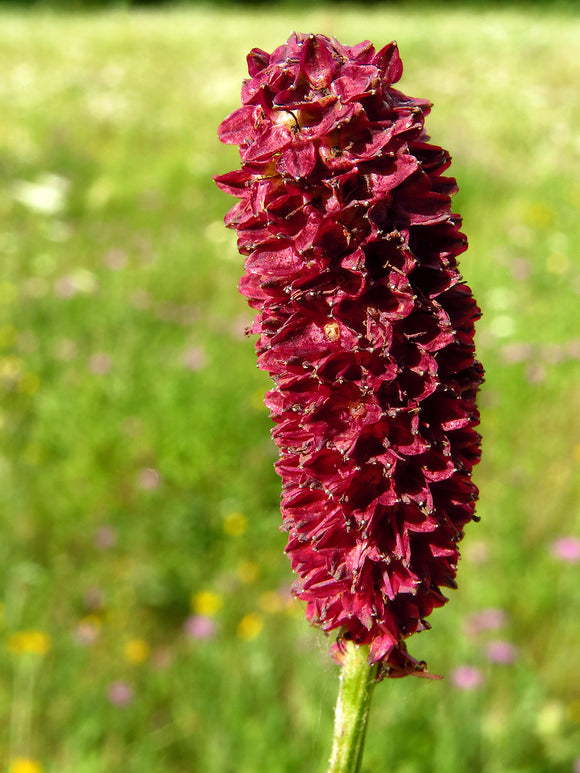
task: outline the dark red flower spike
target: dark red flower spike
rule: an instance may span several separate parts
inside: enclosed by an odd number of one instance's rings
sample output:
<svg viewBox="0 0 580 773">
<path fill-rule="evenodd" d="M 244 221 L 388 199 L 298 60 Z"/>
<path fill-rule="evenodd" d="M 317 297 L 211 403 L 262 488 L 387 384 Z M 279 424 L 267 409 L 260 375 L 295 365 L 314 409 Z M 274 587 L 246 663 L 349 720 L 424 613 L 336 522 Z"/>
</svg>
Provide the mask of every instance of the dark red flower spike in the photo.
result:
<svg viewBox="0 0 580 773">
<path fill-rule="evenodd" d="M 427 616 L 447 601 L 440 588 L 454 586 L 463 526 L 473 518 L 477 489 L 470 479 L 473 466 L 479 459 L 478 413 L 474 399 L 484 371 L 474 357 L 474 323 L 480 311 L 457 269 L 457 256 L 467 248 L 459 217 L 449 210 L 456 180 L 442 175 L 451 161 L 445 150 L 429 144 L 423 125 L 431 104 L 409 97 L 392 87 L 403 71 L 395 42 L 376 52 L 368 41 L 350 48 L 322 35 L 295 34 L 271 55 L 257 48 L 248 55 L 249 78 L 242 87 L 243 106 L 223 121 L 218 134 L 224 143 L 239 145 L 243 168 L 215 178 L 219 188 L 241 199 L 226 216 L 227 226 L 237 229 L 239 251 L 247 256 L 240 290 L 258 312 L 253 326 L 259 366 L 270 373 L 275 385 L 265 398 L 276 426 L 272 433 L 281 455 L 276 467 L 282 479 L 282 528 L 289 533 L 287 552 L 298 578 L 292 589 L 306 604 L 307 619 L 325 631 L 337 630 L 340 638 L 370 645 L 369 663 L 380 663 L 381 676 L 426 675 L 425 667 L 406 653 L 405 641 L 412 633 L 428 628 Z"/>
</svg>

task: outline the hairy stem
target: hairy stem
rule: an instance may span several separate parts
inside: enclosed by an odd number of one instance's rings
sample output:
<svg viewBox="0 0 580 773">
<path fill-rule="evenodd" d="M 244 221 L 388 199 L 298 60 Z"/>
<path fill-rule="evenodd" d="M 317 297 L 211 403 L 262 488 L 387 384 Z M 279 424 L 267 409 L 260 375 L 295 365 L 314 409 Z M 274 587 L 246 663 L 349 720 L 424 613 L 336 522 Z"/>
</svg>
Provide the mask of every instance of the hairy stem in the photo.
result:
<svg viewBox="0 0 580 773">
<path fill-rule="evenodd" d="M 359 646 L 348 640 L 346 643 L 345 656 L 341 671 L 339 693 L 336 706 L 333 745 L 328 773 L 359 773 L 361 766 L 368 718 L 373 690 L 376 683 L 377 666 L 369 666 L 367 662 L 368 646 Z"/>
</svg>

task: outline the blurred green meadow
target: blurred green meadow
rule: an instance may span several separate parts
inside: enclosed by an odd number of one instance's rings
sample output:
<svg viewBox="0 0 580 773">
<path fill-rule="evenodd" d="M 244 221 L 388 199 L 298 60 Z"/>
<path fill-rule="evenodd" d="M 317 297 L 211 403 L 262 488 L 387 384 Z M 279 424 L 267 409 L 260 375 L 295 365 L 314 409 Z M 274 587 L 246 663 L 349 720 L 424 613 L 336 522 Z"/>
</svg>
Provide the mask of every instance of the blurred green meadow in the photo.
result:
<svg viewBox="0 0 580 773">
<path fill-rule="evenodd" d="M 338 671 L 327 654 L 330 642 L 304 622 L 302 606 L 288 595 L 292 579 L 279 526 L 279 488 L 263 395 L 269 379 L 256 369 L 253 342 L 243 332 L 253 317 L 236 291 L 243 263 L 221 219 L 233 202 L 215 188 L 211 176 L 238 166 L 237 151 L 218 143 L 216 125 L 237 106 L 249 48 L 274 49 L 295 30 L 333 35 L 348 43 L 398 41 L 405 68 L 401 89 L 435 102 L 427 126 L 434 141 L 451 150 L 460 191 L 454 202 L 471 242 L 461 266 L 485 313 L 478 327 L 479 355 L 488 372 L 481 396 L 484 459 L 477 471 L 481 522 L 467 528 L 457 592 L 430 619 L 434 630 L 411 638 L 408 649 L 445 678 L 439 682 L 411 679 L 385 681 L 375 691 L 363 770 L 399 773 L 539 773 L 580 771 L 580 540 L 580 188 L 579 15 L 571 10 L 479 9 L 433 5 L 342 5 L 296 9 L 206 7 L 67 15 L 4 11 L 0 16 L 0 764 L 11 773 L 313 773 L 326 770 Z"/>
</svg>

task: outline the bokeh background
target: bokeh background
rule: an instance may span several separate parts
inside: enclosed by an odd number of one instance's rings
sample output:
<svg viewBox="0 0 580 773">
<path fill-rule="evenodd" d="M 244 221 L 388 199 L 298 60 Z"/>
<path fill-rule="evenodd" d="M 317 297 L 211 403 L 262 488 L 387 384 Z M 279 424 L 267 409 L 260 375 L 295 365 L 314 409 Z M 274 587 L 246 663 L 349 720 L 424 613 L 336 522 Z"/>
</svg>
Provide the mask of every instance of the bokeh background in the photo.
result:
<svg viewBox="0 0 580 773">
<path fill-rule="evenodd" d="M 580 17 L 577 4 L 352 3 L 158 6 L 146 8 L 46 2 L 1 8 L 0 30 L 0 766 L 11 773 L 311 773 L 326 770 L 338 671 L 328 655 L 329 641 L 305 624 L 302 606 L 288 594 L 292 579 L 279 526 L 279 488 L 263 395 L 269 379 L 256 369 L 252 340 L 243 334 L 252 317 L 236 288 L 243 265 L 222 217 L 233 202 L 215 188 L 211 176 L 237 167 L 237 151 L 218 143 L 216 125 L 238 105 L 247 51 L 255 45 L 270 51 L 296 30 L 332 34 L 350 45 L 369 38 L 379 47 L 396 38 L 405 66 L 401 89 L 435 102 L 427 124 L 433 141 L 451 150 L 460 191 L 454 202 L 471 242 L 461 266 L 485 313 L 478 327 L 478 350 L 487 372 L 481 398 L 484 460 L 477 471 L 481 522 L 467 528 L 457 590 L 446 607 L 432 615 L 433 631 L 412 638 L 409 650 L 445 678 L 436 683 L 412 678 L 383 682 L 375 692 L 363 770 L 399 773 L 566 773 L 580 771 L 579 579 L 580 545 L 580 138 Z"/>
</svg>

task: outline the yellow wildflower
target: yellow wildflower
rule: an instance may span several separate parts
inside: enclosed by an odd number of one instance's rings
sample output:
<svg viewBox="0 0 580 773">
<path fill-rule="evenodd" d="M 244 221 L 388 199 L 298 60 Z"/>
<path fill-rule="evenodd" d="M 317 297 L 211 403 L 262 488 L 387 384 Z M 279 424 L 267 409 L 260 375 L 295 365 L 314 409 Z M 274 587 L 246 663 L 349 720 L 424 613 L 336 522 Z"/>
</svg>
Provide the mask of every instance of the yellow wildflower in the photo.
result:
<svg viewBox="0 0 580 773">
<path fill-rule="evenodd" d="M 7 642 L 7 646 L 12 653 L 18 655 L 22 654 L 45 655 L 51 648 L 52 644 L 50 636 L 45 632 L 38 630 L 17 631 L 9 636 Z"/>
<path fill-rule="evenodd" d="M 0 359 L 0 379 L 7 381 L 13 381 L 20 377 L 22 365 L 21 360 L 17 357 L 11 355 L 1 358 Z"/>
<path fill-rule="evenodd" d="M 133 665 L 137 665 L 143 663 L 148 659 L 150 652 L 150 646 L 146 641 L 140 638 L 134 638 L 127 641 L 124 647 L 124 657 L 127 662 Z"/>
<path fill-rule="evenodd" d="M 247 526 L 247 518 L 242 514 L 238 512 L 232 512 L 227 515 L 224 520 L 224 532 L 231 536 L 239 536 L 246 532 Z"/>
<path fill-rule="evenodd" d="M 20 379 L 18 385 L 18 390 L 24 394 L 31 395 L 37 392 L 39 388 L 40 384 L 39 378 L 36 374 L 30 373 L 25 373 Z"/>
<path fill-rule="evenodd" d="M 237 634 L 241 639 L 248 640 L 252 640 L 259 635 L 263 627 L 263 617 L 258 613 L 252 612 L 245 615 L 240 621 L 237 628 Z"/>
<path fill-rule="evenodd" d="M 283 608 L 283 601 L 280 595 L 273 591 L 268 591 L 261 594 L 259 601 L 260 608 L 267 613 L 273 613 L 280 612 Z"/>
<path fill-rule="evenodd" d="M 236 572 L 240 581 L 246 584 L 252 584 L 257 580 L 260 570 L 258 564 L 249 560 L 244 560 L 239 563 L 237 567 Z"/>
<path fill-rule="evenodd" d="M 553 220 L 554 214 L 552 210 L 543 204 L 538 203 L 530 205 L 526 215 L 527 221 L 532 225 L 538 227 L 547 227 Z"/>
<path fill-rule="evenodd" d="M 42 773 L 42 766 L 36 761 L 30 758 L 18 757 L 10 761 L 9 769 L 9 773 Z"/>
<path fill-rule="evenodd" d="M 195 613 L 209 617 L 214 617 L 222 605 L 222 599 L 218 594 L 212 591 L 201 591 L 192 595 L 191 604 L 192 609 Z"/>
</svg>

